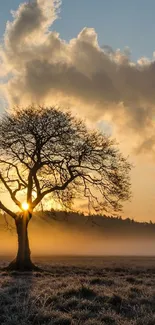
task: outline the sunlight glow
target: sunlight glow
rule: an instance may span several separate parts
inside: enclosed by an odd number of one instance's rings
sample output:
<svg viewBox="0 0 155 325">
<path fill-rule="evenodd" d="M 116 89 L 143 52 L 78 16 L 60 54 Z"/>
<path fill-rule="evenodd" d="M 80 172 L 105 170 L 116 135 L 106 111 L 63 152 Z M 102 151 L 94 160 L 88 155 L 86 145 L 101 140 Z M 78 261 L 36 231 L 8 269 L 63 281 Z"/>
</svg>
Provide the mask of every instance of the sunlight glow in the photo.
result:
<svg viewBox="0 0 155 325">
<path fill-rule="evenodd" d="M 26 211 L 29 209 L 29 204 L 27 202 L 23 202 L 22 205 L 22 209 Z"/>
</svg>

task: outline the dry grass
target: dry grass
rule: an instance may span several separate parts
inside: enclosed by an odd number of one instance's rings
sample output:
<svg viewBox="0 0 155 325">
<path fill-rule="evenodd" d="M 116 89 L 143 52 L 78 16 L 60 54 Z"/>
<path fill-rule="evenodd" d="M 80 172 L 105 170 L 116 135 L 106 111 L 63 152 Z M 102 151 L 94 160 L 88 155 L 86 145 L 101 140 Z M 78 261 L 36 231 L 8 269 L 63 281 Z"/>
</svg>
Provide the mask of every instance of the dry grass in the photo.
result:
<svg viewBox="0 0 155 325">
<path fill-rule="evenodd" d="M 155 325 L 155 265 L 153 259 L 149 267 L 147 262 L 139 264 L 135 262 L 120 262 L 113 259 L 106 261 L 98 259 L 86 259 L 72 259 L 53 259 L 52 262 L 44 260 L 45 271 L 43 273 L 37 272 L 31 274 L 25 273 L 21 275 L 17 272 L 8 273 L 3 271 L 0 274 L 0 324 L 3 325 L 27 325 L 32 324 L 39 325 L 99 325 L 103 324 L 114 325 L 118 324 L 127 325 Z M 40 265 L 43 266 L 43 261 L 40 261 Z"/>
</svg>

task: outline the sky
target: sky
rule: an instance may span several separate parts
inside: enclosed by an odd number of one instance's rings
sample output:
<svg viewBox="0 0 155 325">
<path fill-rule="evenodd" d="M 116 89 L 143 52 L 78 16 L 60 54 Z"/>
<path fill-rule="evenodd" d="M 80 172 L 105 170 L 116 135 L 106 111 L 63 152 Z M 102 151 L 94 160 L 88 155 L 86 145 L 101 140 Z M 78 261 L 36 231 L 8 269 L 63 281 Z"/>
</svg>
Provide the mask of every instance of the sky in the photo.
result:
<svg viewBox="0 0 155 325">
<path fill-rule="evenodd" d="M 153 53 L 155 50 L 154 38 L 155 26 L 154 14 L 155 10 L 155 4 L 154 0 L 129 0 L 131 1 L 123 0 L 77 0 L 65 0 L 62 2 L 60 18 L 54 24 L 52 28 L 59 32 L 62 39 L 69 40 L 77 36 L 84 26 L 96 28 L 95 29 L 98 35 L 100 45 L 109 45 L 115 49 L 119 48 L 122 50 L 127 46 L 132 52 L 132 58 L 135 60 L 142 56 L 151 58 Z M 6 21 L 12 19 L 11 10 L 16 10 L 20 3 L 24 3 L 24 1 L 16 0 L 6 0 L 0 2 L 0 36 L 2 39 L 6 25 Z"/>
<path fill-rule="evenodd" d="M 26 105 L 33 102 L 44 104 L 57 104 L 69 107 L 88 120 L 90 124 L 108 132 L 118 140 L 121 150 L 134 165 L 131 176 L 133 196 L 131 202 L 124 204 L 124 215 L 138 220 L 155 221 L 155 168 L 154 164 L 155 144 L 155 60 L 155 43 L 154 39 L 155 29 L 155 22 L 154 18 L 155 4 L 153 0 L 146 1 L 138 0 L 134 1 L 112 0 L 81 0 L 77 1 L 69 0 L 35 0 L 26 4 L 17 0 L 7 0 L 0 3 L 0 37 L 1 41 L 0 60 L 0 94 L 1 112 L 6 106 L 21 105 Z M 10 14 L 12 9 L 15 14 Z"/>
</svg>

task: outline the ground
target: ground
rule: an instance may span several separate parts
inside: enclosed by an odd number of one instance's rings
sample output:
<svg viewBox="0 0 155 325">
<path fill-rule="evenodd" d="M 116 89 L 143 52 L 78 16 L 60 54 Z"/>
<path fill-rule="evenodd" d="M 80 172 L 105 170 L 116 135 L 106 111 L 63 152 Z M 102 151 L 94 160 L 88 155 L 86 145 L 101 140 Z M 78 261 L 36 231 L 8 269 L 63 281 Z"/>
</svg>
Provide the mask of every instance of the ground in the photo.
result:
<svg viewBox="0 0 155 325">
<path fill-rule="evenodd" d="M 32 324 L 37 325 L 99 325 L 103 324 L 114 325 L 155 325 L 155 258 L 104 257 L 100 258 L 88 257 L 54 257 L 52 258 L 36 258 L 35 261 L 42 267 L 44 267 L 44 272 L 25 273 L 21 274 L 17 272 L 8 273 L 2 270 L 0 273 L 0 325 L 28 325 Z M 1 267 L 7 264 L 7 258 L 1 258 Z"/>
</svg>

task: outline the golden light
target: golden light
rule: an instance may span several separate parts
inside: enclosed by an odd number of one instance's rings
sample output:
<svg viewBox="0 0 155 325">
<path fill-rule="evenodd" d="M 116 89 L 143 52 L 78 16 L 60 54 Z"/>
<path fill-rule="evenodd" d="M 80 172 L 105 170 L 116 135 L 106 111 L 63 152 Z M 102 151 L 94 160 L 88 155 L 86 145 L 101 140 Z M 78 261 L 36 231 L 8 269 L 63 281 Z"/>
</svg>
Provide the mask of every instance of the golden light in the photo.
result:
<svg viewBox="0 0 155 325">
<path fill-rule="evenodd" d="M 22 209 L 26 211 L 29 209 L 29 204 L 27 202 L 23 202 L 22 205 Z"/>
</svg>

